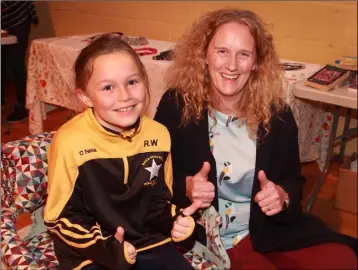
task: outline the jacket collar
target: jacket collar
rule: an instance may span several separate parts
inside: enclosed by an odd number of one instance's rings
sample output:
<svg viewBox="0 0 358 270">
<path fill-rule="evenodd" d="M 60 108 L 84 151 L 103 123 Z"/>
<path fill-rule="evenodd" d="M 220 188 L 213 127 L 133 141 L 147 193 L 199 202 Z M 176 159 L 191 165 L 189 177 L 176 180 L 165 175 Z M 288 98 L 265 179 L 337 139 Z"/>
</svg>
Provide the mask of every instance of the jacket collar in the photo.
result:
<svg viewBox="0 0 358 270">
<path fill-rule="evenodd" d="M 95 117 L 92 108 L 87 108 L 84 113 L 85 118 L 88 123 L 98 131 L 101 135 L 106 137 L 109 138 L 118 138 L 119 136 L 124 139 L 130 141 L 140 132 L 142 125 L 143 119 L 141 119 L 145 116 L 139 118 L 133 127 L 133 128 L 127 131 L 123 132 L 118 132 L 108 128 L 101 125 Z"/>
</svg>

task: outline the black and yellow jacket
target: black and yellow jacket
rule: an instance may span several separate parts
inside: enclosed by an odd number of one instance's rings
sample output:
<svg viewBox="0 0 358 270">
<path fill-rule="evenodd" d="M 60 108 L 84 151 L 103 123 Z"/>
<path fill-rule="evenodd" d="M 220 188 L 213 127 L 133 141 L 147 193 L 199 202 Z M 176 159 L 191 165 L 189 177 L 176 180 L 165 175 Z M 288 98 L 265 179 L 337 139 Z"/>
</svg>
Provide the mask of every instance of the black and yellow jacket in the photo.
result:
<svg viewBox="0 0 358 270">
<path fill-rule="evenodd" d="M 107 269 L 125 269 L 135 262 L 130 261 L 127 252 L 123 247 L 114 237 L 117 227 L 122 226 L 125 232 L 124 239 L 133 245 L 138 252 L 158 246 L 171 241 L 170 234 L 175 217 L 178 213 L 178 209 L 170 203 L 172 196 L 172 172 L 170 150 L 170 134 L 164 126 L 146 117 L 141 117 L 135 128 L 125 133 L 116 134 L 103 128 L 96 120 L 91 109 L 87 109 L 84 113 L 77 116 L 65 124 L 57 131 L 49 150 L 48 197 L 45 209 L 45 223 L 54 239 L 56 254 L 59 260 L 61 269 L 79 269 L 94 262 Z M 181 239 L 174 239 L 180 241 L 188 237 L 191 233 Z"/>
</svg>

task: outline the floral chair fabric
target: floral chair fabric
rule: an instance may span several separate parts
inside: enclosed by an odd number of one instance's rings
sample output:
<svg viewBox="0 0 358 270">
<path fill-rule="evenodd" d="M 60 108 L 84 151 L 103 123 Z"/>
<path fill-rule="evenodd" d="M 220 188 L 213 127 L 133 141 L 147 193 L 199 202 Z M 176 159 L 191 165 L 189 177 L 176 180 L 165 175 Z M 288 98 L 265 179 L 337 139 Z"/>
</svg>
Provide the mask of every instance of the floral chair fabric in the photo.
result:
<svg viewBox="0 0 358 270">
<path fill-rule="evenodd" d="M 2 190 L 1 197 L 1 247 L 3 264 L 10 269 L 58 269 L 59 267 L 54 251 L 53 243 L 47 231 L 36 228 L 37 225 L 43 223 L 42 210 L 46 200 L 47 194 L 47 172 L 48 168 L 47 159 L 47 149 L 55 132 L 45 132 L 39 134 L 26 137 L 22 139 L 4 144 L 1 150 L 2 159 L 1 166 L 1 173 L 2 179 L 1 186 Z M 190 262 L 195 269 L 205 270 L 218 269 L 218 265 L 222 265 L 227 266 L 228 260 L 226 252 L 216 234 L 217 234 L 221 220 L 217 218 L 207 218 L 217 211 L 213 208 L 204 212 L 202 225 L 206 227 L 207 231 L 209 247 L 202 246 L 200 250 L 194 249 L 184 254 L 185 258 Z M 33 224 L 29 235 L 22 239 L 18 234 L 15 225 L 18 215 L 25 212 L 31 212 Z M 216 241 L 212 241 L 214 234 Z"/>
</svg>

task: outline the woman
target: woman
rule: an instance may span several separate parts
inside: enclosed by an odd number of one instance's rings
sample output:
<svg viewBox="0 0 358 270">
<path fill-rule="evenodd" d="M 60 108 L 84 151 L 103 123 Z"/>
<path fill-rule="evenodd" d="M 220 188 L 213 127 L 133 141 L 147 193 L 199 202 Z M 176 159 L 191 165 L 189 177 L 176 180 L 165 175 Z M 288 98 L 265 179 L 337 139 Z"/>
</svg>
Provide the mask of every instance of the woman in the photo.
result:
<svg viewBox="0 0 358 270">
<path fill-rule="evenodd" d="M 339 269 L 356 267 L 357 259 L 350 247 L 355 248 L 356 240 L 347 236 L 339 235 L 325 227 L 319 219 L 303 213 L 300 204 L 304 179 L 301 175 L 296 124 L 290 109 L 283 100 L 282 71 L 278 57 L 275 51 L 271 34 L 266 31 L 260 19 L 251 11 L 227 9 L 211 12 L 198 19 L 179 42 L 174 52 L 174 62 L 168 74 L 168 82 L 171 89 L 162 97 L 155 119 L 167 127 L 172 137 L 172 154 L 174 174 L 173 193 L 173 203 L 184 208 L 194 201 L 202 202 L 202 208 L 213 204 L 223 218 L 223 224 L 220 230 L 221 239 L 230 256 L 232 268 L 262 269 L 289 268 L 331 268 Z M 198 228 L 196 236 L 201 242 L 204 238 Z"/>
</svg>

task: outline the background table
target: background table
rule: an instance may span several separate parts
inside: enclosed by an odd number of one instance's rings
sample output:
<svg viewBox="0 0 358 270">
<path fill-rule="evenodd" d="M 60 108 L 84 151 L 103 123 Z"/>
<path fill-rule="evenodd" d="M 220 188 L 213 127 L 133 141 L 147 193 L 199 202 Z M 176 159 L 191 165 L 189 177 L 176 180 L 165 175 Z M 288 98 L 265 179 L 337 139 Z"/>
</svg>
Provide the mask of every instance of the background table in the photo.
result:
<svg viewBox="0 0 358 270">
<path fill-rule="evenodd" d="M 46 116 L 46 111 L 44 103 L 50 104 L 67 108 L 78 112 L 83 110 L 84 106 L 77 98 L 75 91 L 74 76 L 74 62 L 81 49 L 88 45 L 87 38 L 101 33 L 93 33 L 88 35 L 41 39 L 35 40 L 31 43 L 28 65 L 27 92 L 26 104 L 29 111 L 29 128 L 31 134 L 36 134 L 43 131 L 42 121 Z M 150 86 L 150 103 L 147 115 L 154 116 L 156 106 L 165 90 L 163 76 L 170 63 L 169 61 L 157 60 L 152 60 L 153 55 L 140 56 L 148 74 Z M 158 49 L 158 54 L 173 47 L 175 43 L 153 40 L 148 40 L 150 44 L 140 47 L 150 47 Z"/>
<path fill-rule="evenodd" d="M 293 96 L 306 99 L 325 103 L 353 109 L 357 109 L 357 92 L 351 91 L 348 90 L 348 86 L 344 86 L 339 88 L 334 89 L 330 91 L 325 91 L 317 89 L 304 85 L 304 81 L 301 81 L 294 87 L 293 92 Z"/>
<path fill-rule="evenodd" d="M 325 161 L 323 162 L 322 174 L 313 191 L 309 198 L 307 206 L 307 211 L 310 210 L 325 179 L 332 159 L 335 143 L 340 142 L 340 159 L 343 159 L 347 138 L 353 136 L 357 137 L 357 128 L 349 128 L 351 111 L 353 109 L 357 110 L 357 92 L 348 91 L 348 86 L 337 88 L 330 91 L 324 91 L 310 87 L 304 85 L 304 80 L 295 85 L 293 92 L 295 96 L 301 99 L 317 101 L 323 103 L 334 105 L 335 109 L 333 116 L 332 126 L 331 131 L 328 137 L 328 143 L 326 147 Z M 345 122 L 343 132 L 343 134 L 337 137 L 337 130 L 340 108 L 347 108 L 345 118 Z"/>
<path fill-rule="evenodd" d="M 46 116 L 45 104 L 50 104 L 67 108 L 79 112 L 84 108 L 83 104 L 77 99 L 74 89 L 74 81 L 73 64 L 80 50 L 88 44 L 85 40 L 97 33 L 92 33 L 87 35 L 60 37 L 34 40 L 31 44 L 28 65 L 27 96 L 26 104 L 29 111 L 29 128 L 31 134 L 36 134 L 43 131 L 42 121 Z M 302 162 L 317 160 L 318 165 L 322 170 L 326 157 L 328 140 L 327 140 L 331 127 L 330 123 L 331 115 L 318 105 L 315 105 L 295 99 L 292 91 L 295 83 L 306 78 L 315 72 L 321 65 L 305 63 L 305 68 L 301 70 L 291 71 L 286 71 L 284 80 L 286 92 L 287 100 L 293 111 L 299 130 L 300 157 Z M 148 73 L 151 90 L 151 96 L 150 109 L 146 114 L 150 116 L 154 116 L 157 105 L 166 89 L 164 79 L 165 71 L 170 67 L 170 61 L 156 60 L 152 60 L 152 55 L 140 57 Z M 148 39 L 150 44 L 143 47 L 153 47 L 158 49 L 158 53 L 175 47 L 175 43 Z M 294 62 L 282 59 L 282 62 Z"/>
</svg>

